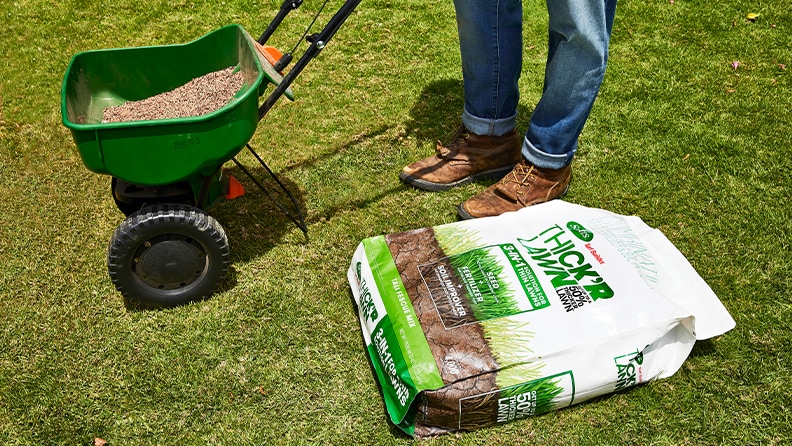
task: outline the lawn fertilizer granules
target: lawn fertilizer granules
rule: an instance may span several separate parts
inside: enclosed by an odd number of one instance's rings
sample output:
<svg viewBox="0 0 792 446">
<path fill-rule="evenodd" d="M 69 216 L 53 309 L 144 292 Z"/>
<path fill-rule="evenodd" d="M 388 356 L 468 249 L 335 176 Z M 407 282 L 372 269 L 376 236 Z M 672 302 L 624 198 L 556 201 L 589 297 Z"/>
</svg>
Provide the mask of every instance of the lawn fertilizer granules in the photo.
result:
<svg viewBox="0 0 792 446">
<path fill-rule="evenodd" d="M 348 275 L 365 342 L 391 421 L 404 431 L 419 438 L 499 424 L 561 408 L 654 379 L 672 376 L 688 356 L 696 340 L 720 335 L 734 327 L 734 321 L 706 283 L 665 236 L 636 217 L 623 216 L 558 200 L 496 217 L 472 220 L 365 239 L 354 253 Z"/>
<path fill-rule="evenodd" d="M 107 123 L 194 117 L 210 113 L 226 105 L 241 88 L 244 82 L 243 75 L 233 67 L 229 67 L 193 79 L 189 82 L 173 90 L 144 99 L 136 101 L 128 101 L 123 104 L 106 108 L 103 113 L 103 122 Z"/>
</svg>

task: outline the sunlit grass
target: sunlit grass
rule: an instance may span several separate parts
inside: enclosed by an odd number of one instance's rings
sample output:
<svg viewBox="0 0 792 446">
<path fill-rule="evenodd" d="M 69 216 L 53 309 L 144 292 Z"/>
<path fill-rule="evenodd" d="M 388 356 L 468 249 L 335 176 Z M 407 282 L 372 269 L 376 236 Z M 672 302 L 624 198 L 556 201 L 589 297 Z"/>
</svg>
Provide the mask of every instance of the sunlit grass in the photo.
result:
<svg viewBox="0 0 792 446">
<path fill-rule="evenodd" d="M 279 103 L 261 122 L 251 143 L 296 195 L 308 218 L 308 239 L 247 183 L 248 194 L 211 210 L 230 236 L 232 269 L 221 293 L 206 301 L 168 311 L 129 311 L 107 277 L 104 249 L 123 216 L 112 203 L 109 178 L 86 171 L 60 118 L 60 84 L 71 56 L 83 50 L 188 42 L 228 23 L 240 23 L 254 35 L 261 32 L 282 2 L 239 0 L 220 2 L 122 2 L 18 0 L 0 4 L 0 297 L 0 444 L 89 444 L 98 437 L 117 444 L 411 444 L 389 426 L 365 353 L 344 272 L 358 242 L 366 237 L 456 221 L 455 205 L 485 188 L 481 183 L 442 193 L 422 193 L 398 183 L 401 166 L 433 153 L 435 141 L 453 134 L 462 108 L 461 78 L 452 1 L 377 0 L 364 3 L 294 85 L 297 101 Z M 429 444 L 782 444 L 790 439 L 790 341 L 790 201 L 792 133 L 792 13 L 787 2 L 628 1 L 620 2 L 606 81 L 581 139 L 567 201 L 639 216 L 662 231 L 681 249 L 730 311 L 738 326 L 723 337 L 698 344 L 682 369 L 673 377 L 563 410 L 482 431 L 439 439 Z M 525 58 L 518 123 L 523 130 L 541 90 L 545 54 L 544 1 L 525 0 Z M 306 0 L 273 43 L 291 49 L 319 4 Z"/>
</svg>

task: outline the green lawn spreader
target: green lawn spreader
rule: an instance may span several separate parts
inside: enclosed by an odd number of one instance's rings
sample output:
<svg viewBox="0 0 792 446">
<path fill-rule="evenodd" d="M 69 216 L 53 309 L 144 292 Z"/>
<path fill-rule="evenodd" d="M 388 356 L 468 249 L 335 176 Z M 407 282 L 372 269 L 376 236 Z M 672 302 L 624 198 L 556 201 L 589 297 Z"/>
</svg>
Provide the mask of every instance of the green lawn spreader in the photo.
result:
<svg viewBox="0 0 792 446">
<path fill-rule="evenodd" d="M 316 57 L 356 7 L 360 0 L 347 0 L 320 32 L 307 38 L 309 46 L 284 75 L 285 68 L 293 62 L 291 52 L 274 58 L 272 48 L 264 45 L 288 13 L 301 5 L 302 0 L 286 0 L 261 37 L 254 39 L 239 25 L 228 25 L 185 44 L 86 51 L 73 56 L 63 80 L 61 102 L 63 124 L 70 130 L 84 164 L 91 171 L 110 176 L 113 199 L 126 218 L 115 231 L 108 245 L 107 266 L 111 280 L 125 298 L 148 307 L 170 307 L 205 298 L 214 292 L 225 276 L 230 261 L 228 240 L 222 226 L 206 212 L 220 202 L 239 194 L 240 184 L 222 169 L 231 160 L 263 191 L 272 198 L 266 188 L 235 157 L 246 147 L 286 193 L 294 206 L 293 212 L 273 199 L 278 206 L 303 232 L 307 231 L 298 203 L 248 143 L 254 134 L 258 123 L 283 95 L 293 100 L 290 85 L 312 59 Z M 109 123 L 101 120 L 106 107 L 151 97 L 175 89 L 197 77 L 228 67 L 242 73 L 244 84 L 227 105 L 215 111 L 195 117 Z"/>
</svg>

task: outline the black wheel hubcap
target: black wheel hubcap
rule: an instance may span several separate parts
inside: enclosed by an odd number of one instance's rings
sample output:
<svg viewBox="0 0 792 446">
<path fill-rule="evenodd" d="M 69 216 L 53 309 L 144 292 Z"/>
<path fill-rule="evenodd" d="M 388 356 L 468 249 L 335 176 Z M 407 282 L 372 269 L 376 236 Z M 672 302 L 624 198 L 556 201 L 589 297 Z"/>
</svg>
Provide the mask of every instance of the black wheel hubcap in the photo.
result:
<svg viewBox="0 0 792 446">
<path fill-rule="evenodd" d="M 187 287 L 202 277 L 205 273 L 207 266 L 207 255 L 201 244 L 190 238 L 171 234 L 154 238 L 143 243 L 136 251 L 134 258 L 133 269 L 138 278 L 147 285 L 162 290 L 171 290 Z"/>
</svg>

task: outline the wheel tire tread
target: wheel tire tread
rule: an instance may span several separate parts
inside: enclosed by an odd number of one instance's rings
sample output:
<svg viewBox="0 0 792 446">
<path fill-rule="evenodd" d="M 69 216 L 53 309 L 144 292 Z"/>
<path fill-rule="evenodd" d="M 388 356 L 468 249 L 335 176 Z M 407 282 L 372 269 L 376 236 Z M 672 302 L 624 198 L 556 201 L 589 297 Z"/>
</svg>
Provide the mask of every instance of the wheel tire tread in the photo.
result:
<svg viewBox="0 0 792 446">
<path fill-rule="evenodd" d="M 108 246 L 107 257 L 108 272 L 112 283 L 124 297 L 152 307 L 170 307 L 207 297 L 213 293 L 225 277 L 229 268 L 229 256 L 230 250 L 224 229 L 215 219 L 203 211 L 188 205 L 178 204 L 156 204 L 133 213 L 120 224 L 112 236 Z M 145 296 L 138 295 L 134 287 L 128 287 L 125 279 L 121 276 L 127 262 L 124 257 L 127 245 L 132 244 L 150 229 L 165 224 L 174 224 L 185 227 L 191 227 L 197 229 L 213 242 L 220 255 L 219 273 L 212 288 L 187 298 L 165 302 L 158 300 L 152 300 Z"/>
</svg>

